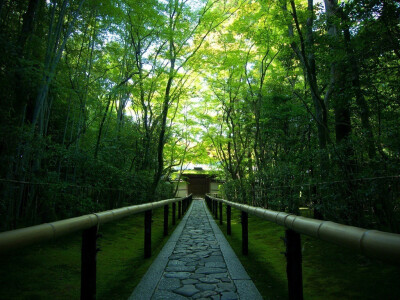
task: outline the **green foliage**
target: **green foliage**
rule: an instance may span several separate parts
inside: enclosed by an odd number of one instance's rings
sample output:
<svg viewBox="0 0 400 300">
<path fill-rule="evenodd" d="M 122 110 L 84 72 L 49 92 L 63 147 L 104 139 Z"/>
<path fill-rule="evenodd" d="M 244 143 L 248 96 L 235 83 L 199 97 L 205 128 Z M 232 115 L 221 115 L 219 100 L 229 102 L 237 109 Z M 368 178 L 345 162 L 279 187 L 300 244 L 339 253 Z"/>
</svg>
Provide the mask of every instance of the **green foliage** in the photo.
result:
<svg viewBox="0 0 400 300">
<path fill-rule="evenodd" d="M 390 179 L 398 173 L 400 158 L 399 120 L 399 5 L 394 1 L 349 1 L 339 5 L 336 0 L 326 7 L 320 4 L 308 7 L 312 1 L 184 1 L 81 1 L 49 1 L 5 1 L 0 7 L 0 137 L 3 142 L 0 148 L 0 177 L 3 189 L 0 198 L 0 217 L 6 221 L 1 227 L 5 229 L 130 204 L 156 200 L 174 195 L 168 179 L 174 170 L 184 171 L 189 163 L 206 164 L 223 172 L 226 182 L 224 193 L 232 200 L 293 212 L 304 206 L 314 209 L 316 216 L 356 225 L 399 231 L 399 209 L 398 182 Z M 378 177 L 388 177 L 387 181 L 366 179 Z"/>
<path fill-rule="evenodd" d="M 183 67 L 193 57 L 203 41 L 197 37 L 207 35 L 207 30 L 221 15 L 207 1 L 199 1 L 195 8 L 182 1 L 171 1 L 167 4 L 159 1 L 44 1 L 26 0 L 15 2 L 2 2 L 0 6 L 0 70 L 0 98 L 5 100 L 0 103 L 0 135 L 2 139 L 0 174 L 3 189 L 0 198 L 0 216 L 5 222 L 0 225 L 2 230 L 89 213 L 100 210 L 172 197 L 173 189 L 167 179 L 173 167 L 183 165 L 196 133 L 189 133 L 190 120 L 180 112 L 196 89 L 188 87 L 195 77 Z"/>
<path fill-rule="evenodd" d="M 225 196 L 232 200 L 297 213 L 300 207 L 313 208 L 316 217 L 359 226 L 372 227 L 398 232 L 400 216 L 398 209 L 399 201 L 397 171 L 399 162 L 398 151 L 398 111 L 397 100 L 399 55 L 397 49 L 398 37 L 398 21 L 394 17 L 400 8 L 392 0 L 383 4 L 376 1 L 349 1 L 339 6 L 334 0 L 326 9 L 320 5 L 306 7 L 311 2 L 288 1 L 287 5 L 265 2 L 249 2 L 242 6 L 227 24 L 223 24 L 205 52 L 204 60 L 207 87 L 203 96 L 205 113 L 198 115 L 204 128 L 204 138 L 220 161 L 226 177 Z M 209 114 L 208 107 L 212 107 L 219 113 Z M 390 74 L 384 70 L 394 70 Z"/>
</svg>

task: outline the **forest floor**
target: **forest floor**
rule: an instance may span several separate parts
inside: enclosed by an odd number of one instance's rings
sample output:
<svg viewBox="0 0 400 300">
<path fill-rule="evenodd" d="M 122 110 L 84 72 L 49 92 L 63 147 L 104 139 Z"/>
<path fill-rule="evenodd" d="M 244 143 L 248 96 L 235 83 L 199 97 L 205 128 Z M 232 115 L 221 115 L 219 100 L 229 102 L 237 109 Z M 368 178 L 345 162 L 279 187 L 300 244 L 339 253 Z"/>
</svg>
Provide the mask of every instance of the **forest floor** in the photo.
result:
<svg viewBox="0 0 400 300">
<path fill-rule="evenodd" d="M 81 234 L 76 234 L 51 242 L 45 243 L 28 248 L 0 257 L 0 299 L 80 299 L 80 262 Z M 101 226 L 99 232 L 102 235 L 98 241 L 99 251 L 97 257 L 97 299 L 127 299 L 146 271 L 158 254 L 169 237 L 163 237 L 163 208 L 153 211 L 152 236 L 152 257 L 148 259 L 143 259 L 144 217 L 142 213 L 116 222 L 108 223 Z M 169 232 L 171 233 L 175 226 L 170 225 Z M 170 224 L 172 210 L 170 209 Z"/>
<path fill-rule="evenodd" d="M 400 267 L 388 265 L 382 262 L 370 259 L 364 256 L 343 248 L 317 239 L 302 235 L 303 273 L 304 299 L 400 299 Z M 254 216 L 249 215 L 249 255 L 244 257 L 241 253 L 241 235 L 240 212 L 232 208 L 232 236 L 226 236 L 226 224 L 220 225 L 221 229 L 250 276 L 265 299 L 288 299 L 286 272 L 286 262 L 284 254 L 285 248 L 281 237 L 285 236 L 283 227 L 267 221 L 262 220 Z M 226 220 L 225 207 L 224 208 L 224 220 Z M 302 212 L 307 215 L 307 210 Z"/>
</svg>

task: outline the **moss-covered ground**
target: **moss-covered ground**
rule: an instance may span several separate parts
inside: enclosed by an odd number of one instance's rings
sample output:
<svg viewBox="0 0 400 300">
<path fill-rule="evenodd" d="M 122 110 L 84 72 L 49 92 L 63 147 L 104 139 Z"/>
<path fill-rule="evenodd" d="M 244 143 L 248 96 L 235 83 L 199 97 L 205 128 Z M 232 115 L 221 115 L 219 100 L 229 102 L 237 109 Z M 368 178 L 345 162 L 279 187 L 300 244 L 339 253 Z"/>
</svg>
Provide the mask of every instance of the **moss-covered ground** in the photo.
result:
<svg viewBox="0 0 400 300">
<path fill-rule="evenodd" d="M 45 243 L 0 256 L 0 299 L 80 299 L 80 262 L 81 234 L 77 233 L 51 242 Z M 152 237 L 152 258 L 144 259 L 143 241 L 144 233 L 144 214 L 134 215 L 118 221 L 101 225 L 99 232 L 101 236 L 98 243 L 100 250 L 97 256 L 97 299 L 127 299 L 170 236 L 163 237 L 163 209 L 153 210 Z M 170 224 L 169 233 L 175 228 Z M 171 224 L 171 208 L 169 222 Z"/>
<path fill-rule="evenodd" d="M 303 273 L 303 279 L 304 299 L 400 299 L 400 267 L 369 259 L 364 256 L 338 246 L 313 238 L 302 235 Z M 268 221 L 262 220 L 254 216 L 249 215 L 249 255 L 244 257 L 241 253 L 241 235 L 240 212 L 232 208 L 232 236 L 226 236 L 226 210 L 224 206 L 224 224 L 220 227 L 252 279 L 265 299 L 288 299 L 286 275 L 286 262 L 283 253 L 285 249 L 282 239 L 284 232 L 284 228 Z"/>
</svg>

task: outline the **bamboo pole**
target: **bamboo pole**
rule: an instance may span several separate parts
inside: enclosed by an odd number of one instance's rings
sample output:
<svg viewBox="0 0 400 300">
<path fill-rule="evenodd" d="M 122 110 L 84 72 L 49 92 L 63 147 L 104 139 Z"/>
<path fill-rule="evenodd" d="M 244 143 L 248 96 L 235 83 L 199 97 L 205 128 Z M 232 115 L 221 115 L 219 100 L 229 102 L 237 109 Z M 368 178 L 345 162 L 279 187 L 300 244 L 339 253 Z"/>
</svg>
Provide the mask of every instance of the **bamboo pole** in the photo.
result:
<svg viewBox="0 0 400 300">
<path fill-rule="evenodd" d="M 275 211 L 233 202 L 222 199 L 212 197 L 208 194 L 207 196 L 214 201 L 224 203 L 239 210 L 256 216 L 268 221 L 270 221 L 299 233 L 314 237 L 329 242 L 355 250 L 367 256 L 380 259 L 389 262 L 400 264 L 400 234 L 391 233 L 345 225 L 329 221 L 323 221 L 299 216 L 282 212 Z"/>
</svg>

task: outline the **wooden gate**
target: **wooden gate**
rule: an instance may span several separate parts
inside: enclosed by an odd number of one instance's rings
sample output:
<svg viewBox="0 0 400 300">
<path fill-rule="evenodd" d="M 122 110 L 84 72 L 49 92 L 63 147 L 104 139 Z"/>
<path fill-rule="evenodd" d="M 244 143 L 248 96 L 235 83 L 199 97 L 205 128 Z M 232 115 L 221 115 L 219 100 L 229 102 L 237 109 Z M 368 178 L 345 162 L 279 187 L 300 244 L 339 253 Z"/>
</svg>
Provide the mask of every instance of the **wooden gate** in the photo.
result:
<svg viewBox="0 0 400 300">
<path fill-rule="evenodd" d="M 193 174 L 188 175 L 190 176 L 186 175 L 188 178 L 188 194 L 191 194 L 196 197 L 205 197 L 205 193 L 206 194 L 210 192 L 210 179 L 207 175 L 201 174 L 197 174 L 195 175 Z"/>
</svg>

